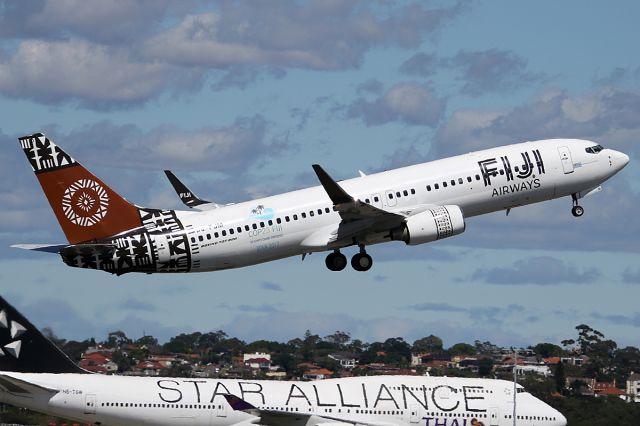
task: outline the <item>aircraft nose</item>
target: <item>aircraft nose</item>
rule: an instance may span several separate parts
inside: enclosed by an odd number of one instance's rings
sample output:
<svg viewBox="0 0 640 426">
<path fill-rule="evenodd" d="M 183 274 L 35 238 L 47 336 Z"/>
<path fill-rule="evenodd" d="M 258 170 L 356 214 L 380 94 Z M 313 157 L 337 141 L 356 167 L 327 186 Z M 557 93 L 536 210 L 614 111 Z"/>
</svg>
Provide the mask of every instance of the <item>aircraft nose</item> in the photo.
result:
<svg viewBox="0 0 640 426">
<path fill-rule="evenodd" d="M 612 151 L 612 156 L 619 171 L 623 168 L 628 164 L 630 160 L 629 156 L 622 152 L 616 151 Z"/>
</svg>

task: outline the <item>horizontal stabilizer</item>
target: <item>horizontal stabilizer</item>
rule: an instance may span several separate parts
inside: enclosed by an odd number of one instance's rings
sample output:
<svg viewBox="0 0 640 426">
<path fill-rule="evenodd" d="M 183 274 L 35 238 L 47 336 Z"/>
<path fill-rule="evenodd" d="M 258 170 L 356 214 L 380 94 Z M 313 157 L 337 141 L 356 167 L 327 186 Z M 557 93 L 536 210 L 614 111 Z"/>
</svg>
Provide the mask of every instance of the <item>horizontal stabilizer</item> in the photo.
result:
<svg viewBox="0 0 640 426">
<path fill-rule="evenodd" d="M 59 390 L 28 382 L 28 381 L 16 378 L 6 374 L 0 374 L 0 387 L 4 388 L 8 393 L 35 396 L 39 395 L 52 396 L 59 392 Z"/>
<path fill-rule="evenodd" d="M 68 244 L 16 244 L 10 246 L 13 248 L 17 248 L 27 250 L 39 251 L 53 253 L 59 253 L 61 249 L 68 246 Z"/>
<path fill-rule="evenodd" d="M 63 247 L 59 252 L 63 260 L 67 265 L 77 267 L 88 267 L 87 264 L 86 259 L 99 259 L 104 261 L 112 259 L 117 248 L 114 244 L 76 244 Z"/>
</svg>

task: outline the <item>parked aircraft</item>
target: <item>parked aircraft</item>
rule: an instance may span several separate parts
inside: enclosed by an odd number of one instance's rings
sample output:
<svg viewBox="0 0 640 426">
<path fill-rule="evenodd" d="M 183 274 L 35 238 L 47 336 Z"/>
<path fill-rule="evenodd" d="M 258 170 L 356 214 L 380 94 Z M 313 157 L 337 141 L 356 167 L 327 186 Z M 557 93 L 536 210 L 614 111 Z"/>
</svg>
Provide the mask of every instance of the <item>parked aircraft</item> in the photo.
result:
<svg viewBox="0 0 640 426">
<path fill-rule="evenodd" d="M 365 251 L 368 245 L 391 241 L 402 241 L 409 245 L 418 245 L 457 235 L 465 231 L 467 218 L 483 214 L 567 196 L 572 198 L 572 214 L 578 218 L 585 212 L 577 200 L 601 190 L 601 184 L 622 169 L 630 161 L 627 155 L 586 140 L 554 139 L 514 144 L 387 171 L 337 182 L 319 165 L 312 166 L 322 185 L 230 205 L 222 205 L 199 199 L 171 173 L 166 174 L 190 211 L 163 210 L 139 207 L 128 202 L 40 132 L 18 139 L 68 240 L 68 244 L 22 244 L 15 247 L 59 253 L 66 265 L 103 270 L 120 275 L 129 272 L 200 272 L 242 267 L 292 256 L 327 251 L 326 266 L 333 271 L 343 270 L 348 262 L 341 249 L 355 245 L 359 251 L 350 259 L 354 270 L 367 271 L 372 267 L 372 257 Z"/>
<path fill-rule="evenodd" d="M 223 426 L 240 425 L 343 426 L 354 425 L 377 426 L 505 426 L 510 425 L 545 426 L 566 426 L 566 420 L 562 414 L 526 391 L 522 386 L 504 380 L 418 376 L 374 376 L 331 379 L 310 382 L 190 378 L 143 377 L 89 374 L 75 364 L 10 304 L 0 296 L 0 402 L 64 418 L 97 425 L 135 426 L 140 425 L 190 425 Z M 514 423 L 514 392 L 516 407 Z"/>
</svg>

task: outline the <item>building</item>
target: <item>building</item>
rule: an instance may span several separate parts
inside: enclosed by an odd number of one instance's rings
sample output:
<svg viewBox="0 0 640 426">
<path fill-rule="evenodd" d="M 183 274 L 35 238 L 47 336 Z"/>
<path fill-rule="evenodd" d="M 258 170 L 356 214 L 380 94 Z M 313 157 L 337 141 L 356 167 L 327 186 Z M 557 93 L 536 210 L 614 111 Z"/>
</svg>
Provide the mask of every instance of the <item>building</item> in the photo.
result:
<svg viewBox="0 0 640 426">
<path fill-rule="evenodd" d="M 333 360 L 338 362 L 339 363 L 341 368 L 346 369 L 352 369 L 356 367 L 357 361 L 355 357 L 348 356 L 343 354 L 329 354 L 328 357 Z"/>
<path fill-rule="evenodd" d="M 305 371 L 303 375 L 303 380 L 320 380 L 324 379 L 329 378 L 333 375 L 333 372 L 327 369 L 323 368 L 318 369 Z"/>
<path fill-rule="evenodd" d="M 271 355 L 267 353 L 262 353 L 256 352 L 252 354 L 243 354 L 243 358 L 241 362 L 246 363 L 246 361 L 250 359 L 254 359 L 263 358 L 269 361 L 270 364 L 271 359 Z"/>
<path fill-rule="evenodd" d="M 627 382 L 627 397 L 629 402 L 640 402 L 640 374 L 632 372 L 630 376 L 628 377 Z"/>
</svg>

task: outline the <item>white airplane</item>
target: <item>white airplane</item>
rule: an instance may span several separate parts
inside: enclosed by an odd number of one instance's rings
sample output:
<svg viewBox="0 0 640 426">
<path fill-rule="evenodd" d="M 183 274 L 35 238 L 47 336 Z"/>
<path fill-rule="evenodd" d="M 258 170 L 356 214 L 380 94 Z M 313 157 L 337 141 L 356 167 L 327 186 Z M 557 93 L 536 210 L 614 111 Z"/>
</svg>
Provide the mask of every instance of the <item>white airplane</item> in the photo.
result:
<svg viewBox="0 0 640 426">
<path fill-rule="evenodd" d="M 548 200 L 568 196 L 573 198 L 573 216 L 581 216 L 585 210 L 577 203 L 579 199 L 601 190 L 601 184 L 622 169 L 629 161 L 629 156 L 586 140 L 568 139 L 553 139 L 509 145 L 397 169 L 336 182 L 318 165 L 312 166 L 322 185 L 236 204 L 220 205 L 199 199 L 171 173 L 166 173 L 183 201 L 192 211 L 161 210 L 137 207 L 124 199 L 42 134 L 38 133 L 18 139 L 69 242 L 61 245 L 23 244 L 14 247 L 59 253 L 66 264 L 76 267 L 99 269 L 120 275 L 129 272 L 200 272 L 242 267 L 292 256 L 327 251 L 326 266 L 333 271 L 343 270 L 348 262 L 341 249 L 350 246 L 360 247 L 350 261 L 355 270 L 366 271 L 372 266 L 372 258 L 364 251 L 367 245 L 397 240 L 414 246 L 463 233 L 469 217 Z"/>
<path fill-rule="evenodd" d="M 340 426 L 357 425 L 374 426 L 413 425 L 428 426 L 553 426 L 566 425 L 566 419 L 560 412 L 528 393 L 523 387 L 504 380 L 418 376 L 376 376 L 329 379 L 315 382 L 116 376 L 89 374 L 75 364 L 13 307 L 0 296 L 0 402 L 64 418 L 97 425 L 135 426 L 140 425 L 185 425 L 222 426 L 258 424 L 268 426 Z M 516 406 L 514 423 L 514 391 Z"/>
</svg>

